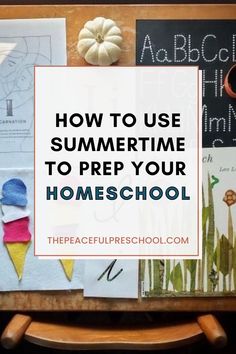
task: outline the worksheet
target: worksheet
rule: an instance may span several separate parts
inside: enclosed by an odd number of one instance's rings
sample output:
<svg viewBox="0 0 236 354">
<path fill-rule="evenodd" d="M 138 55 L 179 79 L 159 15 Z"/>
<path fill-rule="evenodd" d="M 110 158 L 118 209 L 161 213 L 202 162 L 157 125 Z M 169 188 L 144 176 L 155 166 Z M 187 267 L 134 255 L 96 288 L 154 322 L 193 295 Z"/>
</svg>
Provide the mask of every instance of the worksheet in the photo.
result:
<svg viewBox="0 0 236 354">
<path fill-rule="evenodd" d="M 138 273 L 139 263 L 137 259 L 132 260 L 116 259 L 102 259 L 98 260 L 85 260 L 84 279 L 84 297 L 93 297 L 126 298 L 138 298 Z"/>
<path fill-rule="evenodd" d="M 141 289 L 143 297 L 162 296 L 185 295 L 204 296 L 235 295 L 236 293 L 236 157 L 236 148 L 225 147 L 223 148 L 204 148 L 202 152 L 202 168 L 203 172 L 202 195 L 202 210 L 199 212 L 202 217 L 202 259 L 196 260 L 167 259 L 142 261 L 141 274 Z"/>
<path fill-rule="evenodd" d="M 46 18 L 48 19 L 1 20 L 0 23 L 0 168 L 17 167 L 33 167 L 34 149 L 34 67 L 41 65 L 66 65 L 66 26 L 64 18 L 58 19 Z"/>
</svg>

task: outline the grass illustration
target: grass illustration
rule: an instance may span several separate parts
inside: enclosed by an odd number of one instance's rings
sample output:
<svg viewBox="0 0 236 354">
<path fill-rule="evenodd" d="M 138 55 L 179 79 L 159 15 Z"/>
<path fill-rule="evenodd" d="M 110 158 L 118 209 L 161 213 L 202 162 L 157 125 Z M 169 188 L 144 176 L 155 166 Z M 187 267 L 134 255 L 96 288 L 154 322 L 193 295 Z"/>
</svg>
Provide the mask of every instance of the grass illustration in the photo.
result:
<svg viewBox="0 0 236 354">
<path fill-rule="evenodd" d="M 212 187 L 209 172 L 208 175 L 208 227 L 206 241 L 207 264 L 207 291 L 210 292 L 213 290 L 210 275 L 212 271 L 213 267 L 214 247 L 215 224 L 214 215 L 214 202 L 213 198 Z"/>
<path fill-rule="evenodd" d="M 222 205 L 217 207 L 227 207 L 227 228 L 225 234 L 219 232 L 221 226 L 216 224 L 215 216 L 214 191 L 217 187 L 218 179 L 214 176 L 208 174 L 206 191 L 202 186 L 202 260 L 166 260 L 162 261 L 158 260 L 149 261 L 150 292 L 145 293 L 148 297 L 157 295 L 166 296 L 195 294 L 200 295 L 236 293 L 236 231 L 234 228 L 234 222 L 232 216 L 232 208 L 234 208 L 236 203 L 236 192 L 228 189 L 222 197 Z"/>
</svg>

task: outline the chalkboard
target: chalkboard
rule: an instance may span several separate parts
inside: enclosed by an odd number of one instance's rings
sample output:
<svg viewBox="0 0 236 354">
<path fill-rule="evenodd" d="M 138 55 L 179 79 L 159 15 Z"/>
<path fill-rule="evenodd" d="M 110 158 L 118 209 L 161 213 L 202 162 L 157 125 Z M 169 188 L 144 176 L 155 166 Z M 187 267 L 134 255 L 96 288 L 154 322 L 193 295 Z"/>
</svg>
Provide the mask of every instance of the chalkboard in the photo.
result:
<svg viewBox="0 0 236 354">
<path fill-rule="evenodd" d="M 202 116 L 203 128 L 203 147 L 217 147 L 236 146 L 236 100 L 228 96 L 225 91 L 223 86 L 225 77 L 228 71 L 236 61 L 236 21 L 232 20 L 136 20 L 136 65 L 197 65 L 203 71 L 203 112 Z"/>
</svg>

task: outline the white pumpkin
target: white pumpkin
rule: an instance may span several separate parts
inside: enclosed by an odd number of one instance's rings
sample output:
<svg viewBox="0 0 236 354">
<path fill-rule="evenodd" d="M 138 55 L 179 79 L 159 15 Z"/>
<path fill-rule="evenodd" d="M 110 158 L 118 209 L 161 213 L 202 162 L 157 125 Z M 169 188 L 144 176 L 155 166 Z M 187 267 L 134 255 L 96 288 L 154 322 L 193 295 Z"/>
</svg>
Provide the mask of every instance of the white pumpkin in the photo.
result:
<svg viewBox="0 0 236 354">
<path fill-rule="evenodd" d="M 80 31 L 78 40 L 77 49 L 80 55 L 90 64 L 95 65 L 106 66 L 110 65 L 115 62 L 120 58 L 122 38 L 121 31 L 113 20 L 100 17 L 98 17 L 93 20 L 86 22 L 83 29 Z"/>
</svg>

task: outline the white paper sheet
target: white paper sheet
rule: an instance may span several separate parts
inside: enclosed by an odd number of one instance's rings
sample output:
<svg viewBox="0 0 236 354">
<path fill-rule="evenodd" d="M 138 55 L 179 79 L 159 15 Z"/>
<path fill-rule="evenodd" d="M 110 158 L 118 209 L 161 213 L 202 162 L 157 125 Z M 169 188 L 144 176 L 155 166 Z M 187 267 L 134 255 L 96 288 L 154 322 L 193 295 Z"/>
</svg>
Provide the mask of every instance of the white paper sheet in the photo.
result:
<svg viewBox="0 0 236 354">
<path fill-rule="evenodd" d="M 34 156 L 33 152 L 34 140 L 33 132 L 34 122 L 34 66 L 41 65 L 66 65 L 66 34 L 65 19 L 53 19 L 48 19 L 1 20 L 0 23 L 0 168 L 15 167 L 33 167 L 33 160 Z"/>
<path fill-rule="evenodd" d="M 99 297 L 122 298 L 138 298 L 138 260 L 117 260 L 108 275 L 108 271 L 104 274 L 105 271 L 113 261 L 109 259 L 107 260 L 89 260 L 85 261 L 84 278 L 84 297 Z M 114 277 L 114 280 L 110 280 Z"/>
<path fill-rule="evenodd" d="M 83 275 L 84 261 L 80 260 L 75 261 L 74 271 L 72 281 L 68 281 L 59 260 L 40 260 L 34 256 L 33 225 L 34 218 L 33 184 L 33 169 L 0 169 L 0 190 L 2 190 L 2 186 L 4 182 L 11 178 L 19 178 L 23 180 L 27 187 L 28 207 L 31 211 L 30 220 L 30 229 L 32 236 L 32 243 L 27 253 L 26 258 L 23 277 L 21 281 L 19 281 L 13 265 L 10 259 L 6 248 L 3 242 L 3 232 L 1 219 L 3 215 L 2 215 L 0 207 L 0 291 L 27 290 L 53 290 L 76 289 L 81 289 L 83 286 Z"/>
</svg>

